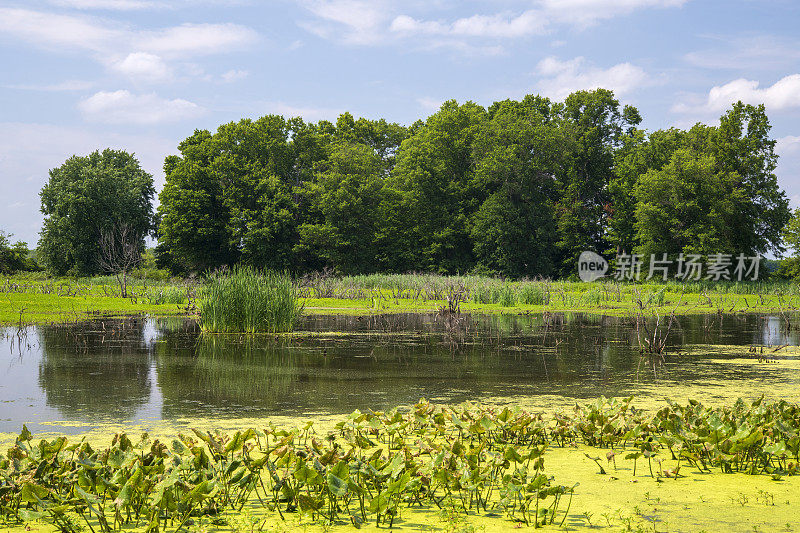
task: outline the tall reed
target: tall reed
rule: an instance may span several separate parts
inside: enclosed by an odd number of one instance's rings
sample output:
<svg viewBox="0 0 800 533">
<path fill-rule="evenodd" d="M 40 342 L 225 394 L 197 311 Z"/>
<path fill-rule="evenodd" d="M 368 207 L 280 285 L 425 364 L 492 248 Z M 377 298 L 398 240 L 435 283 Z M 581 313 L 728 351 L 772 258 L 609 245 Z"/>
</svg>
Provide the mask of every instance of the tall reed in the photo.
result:
<svg viewBox="0 0 800 533">
<path fill-rule="evenodd" d="M 274 333 L 291 331 L 302 311 L 302 307 L 297 288 L 288 274 L 269 271 L 260 271 L 251 267 L 238 266 L 228 272 L 218 272 L 211 275 L 206 286 L 200 304 L 201 326 L 204 331 L 223 333 Z"/>
</svg>

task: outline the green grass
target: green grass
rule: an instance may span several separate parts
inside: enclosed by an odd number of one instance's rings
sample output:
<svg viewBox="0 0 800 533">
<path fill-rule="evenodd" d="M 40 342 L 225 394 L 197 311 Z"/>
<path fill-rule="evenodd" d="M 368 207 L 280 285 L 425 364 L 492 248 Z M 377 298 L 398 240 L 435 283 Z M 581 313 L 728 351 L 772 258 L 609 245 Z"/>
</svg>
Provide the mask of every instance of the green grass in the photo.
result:
<svg viewBox="0 0 800 533">
<path fill-rule="evenodd" d="M 370 314 L 388 312 L 434 312 L 447 305 L 448 294 L 463 289 L 460 311 L 470 313 L 532 313 L 570 311 L 609 315 L 627 315 L 638 312 L 666 314 L 674 310 L 681 314 L 695 314 L 729 312 L 765 312 L 790 313 L 800 309 L 800 284 L 788 282 L 737 283 L 733 282 L 647 283 L 635 284 L 606 281 L 587 283 L 564 281 L 510 281 L 478 276 L 444 276 L 421 274 L 333 277 L 307 277 L 300 281 L 296 293 L 307 312 L 314 314 Z M 0 324 L 67 322 L 98 314 L 113 316 L 147 313 L 157 315 L 193 314 L 193 305 L 203 306 L 208 298 L 208 281 L 131 279 L 130 289 L 133 298 L 121 299 L 115 280 L 109 277 L 78 279 L 51 279 L 40 273 L 0 278 Z"/>
<path fill-rule="evenodd" d="M 289 275 L 267 271 L 263 272 L 247 267 L 235 267 L 232 271 L 213 274 L 209 279 L 204 289 L 200 306 L 201 326 L 203 330 L 218 333 L 268 333 L 291 332 L 302 310 L 302 304 L 298 298 L 297 289 Z"/>
</svg>

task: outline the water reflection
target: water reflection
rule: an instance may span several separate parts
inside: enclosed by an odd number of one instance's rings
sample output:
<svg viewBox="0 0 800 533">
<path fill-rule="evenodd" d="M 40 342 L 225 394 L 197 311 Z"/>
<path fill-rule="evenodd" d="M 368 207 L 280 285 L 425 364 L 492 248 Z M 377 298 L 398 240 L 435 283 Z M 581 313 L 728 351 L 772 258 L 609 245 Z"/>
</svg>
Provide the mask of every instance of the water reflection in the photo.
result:
<svg viewBox="0 0 800 533">
<path fill-rule="evenodd" d="M 495 397 L 551 395 L 574 398 L 619 395 L 645 390 L 654 382 L 685 383 L 714 380 L 754 379 L 747 369 L 729 369 L 707 366 L 701 356 L 681 357 L 676 354 L 698 345 L 797 345 L 796 328 L 787 328 L 784 319 L 749 315 L 680 317 L 669 333 L 667 358 L 642 358 L 635 320 L 627 318 L 561 314 L 460 317 L 413 315 L 306 317 L 300 330 L 316 333 L 289 337 L 247 337 L 202 335 L 194 322 L 181 320 L 98 321 L 77 325 L 28 328 L 22 343 L 14 330 L 6 330 L 0 346 L 8 354 L 7 369 L 0 376 L 0 431 L 17 430 L 22 423 L 69 419 L 89 422 L 202 417 L 236 417 L 348 412 L 356 408 L 385 409 L 423 397 L 454 402 Z"/>
<path fill-rule="evenodd" d="M 47 405 L 58 408 L 64 417 L 72 418 L 98 414 L 111 419 L 123 419 L 132 417 L 141 405 L 147 402 L 151 394 L 150 363 L 155 341 L 152 331 L 141 318 L 128 321 L 102 322 L 86 325 L 49 326 L 37 329 L 41 352 L 38 383 L 45 394 L 44 400 Z"/>
</svg>

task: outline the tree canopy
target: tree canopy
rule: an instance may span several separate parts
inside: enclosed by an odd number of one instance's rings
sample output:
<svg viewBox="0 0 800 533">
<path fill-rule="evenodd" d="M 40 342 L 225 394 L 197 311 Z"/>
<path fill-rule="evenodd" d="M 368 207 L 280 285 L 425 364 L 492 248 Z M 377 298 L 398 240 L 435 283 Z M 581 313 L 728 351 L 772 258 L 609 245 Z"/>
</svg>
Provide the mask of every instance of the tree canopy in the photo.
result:
<svg viewBox="0 0 800 533">
<path fill-rule="evenodd" d="M 215 133 L 200 129 L 179 145 L 180 154 L 165 161 L 166 185 L 160 195 L 158 256 L 160 264 L 179 272 L 202 271 L 236 263 L 301 272 L 331 268 L 341 273 L 425 271 L 447 273 L 479 271 L 514 277 L 571 275 L 580 252 L 660 254 L 699 253 L 761 254 L 782 251 L 782 233 L 791 215 L 774 173 L 777 160 L 764 107 L 738 103 L 722 116 L 718 125 L 648 132 L 639 128 L 642 118 L 637 108 L 621 105 L 610 90 L 578 91 L 559 103 L 540 96 L 497 102 L 486 108 L 474 103 L 445 102 L 437 112 L 410 127 L 343 114 L 338 120 L 313 123 L 273 115 L 221 125 Z"/>
<path fill-rule="evenodd" d="M 101 273 L 100 250 L 100 238 L 102 233 L 124 224 L 135 237 L 140 247 L 144 250 L 144 237 L 152 230 L 152 200 L 155 194 L 152 176 L 143 170 L 134 156 L 124 151 L 108 149 L 96 151 L 84 157 L 72 156 L 61 166 L 50 171 L 50 178 L 40 192 L 41 210 L 45 217 L 36 255 L 51 274 L 91 275 Z"/>
<path fill-rule="evenodd" d="M 9 274 L 20 271 L 30 271 L 39 269 L 36 263 L 31 257 L 31 253 L 26 242 L 18 241 L 12 244 L 10 235 L 0 231 L 0 274 Z"/>
</svg>

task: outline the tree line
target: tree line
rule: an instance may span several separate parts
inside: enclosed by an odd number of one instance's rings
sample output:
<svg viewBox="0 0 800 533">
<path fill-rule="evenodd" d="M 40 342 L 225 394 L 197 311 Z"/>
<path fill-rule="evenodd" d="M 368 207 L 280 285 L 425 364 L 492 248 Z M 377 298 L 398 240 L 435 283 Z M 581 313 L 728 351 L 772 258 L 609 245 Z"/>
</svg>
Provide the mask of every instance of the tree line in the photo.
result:
<svg viewBox="0 0 800 533">
<path fill-rule="evenodd" d="M 556 277 L 572 275 L 580 252 L 662 254 L 721 252 L 752 255 L 783 252 L 783 231 L 792 216 L 774 173 L 777 157 L 764 106 L 736 104 L 713 126 L 698 124 L 689 129 L 643 130 L 638 109 L 621 105 L 610 90 L 576 91 L 560 103 L 535 95 L 495 103 L 487 108 L 474 103 L 445 102 L 436 113 L 407 127 L 382 120 L 356 119 L 346 112 L 335 121 L 310 122 L 273 115 L 221 125 L 215 133 L 199 129 L 178 145 L 179 153 L 165 159 L 166 182 L 157 212 L 152 212 L 153 180 L 128 153 L 110 150 L 72 159 L 53 171 L 41 194 L 45 222 L 39 245 L 39 258 L 52 273 L 94 274 L 100 270 L 100 238 L 105 228 L 125 223 L 142 247 L 148 231 L 157 238 L 157 264 L 176 273 L 202 272 L 237 264 L 302 273 L 330 268 L 341 274 L 418 271 L 448 273 L 474 272 L 514 277 Z"/>
</svg>

